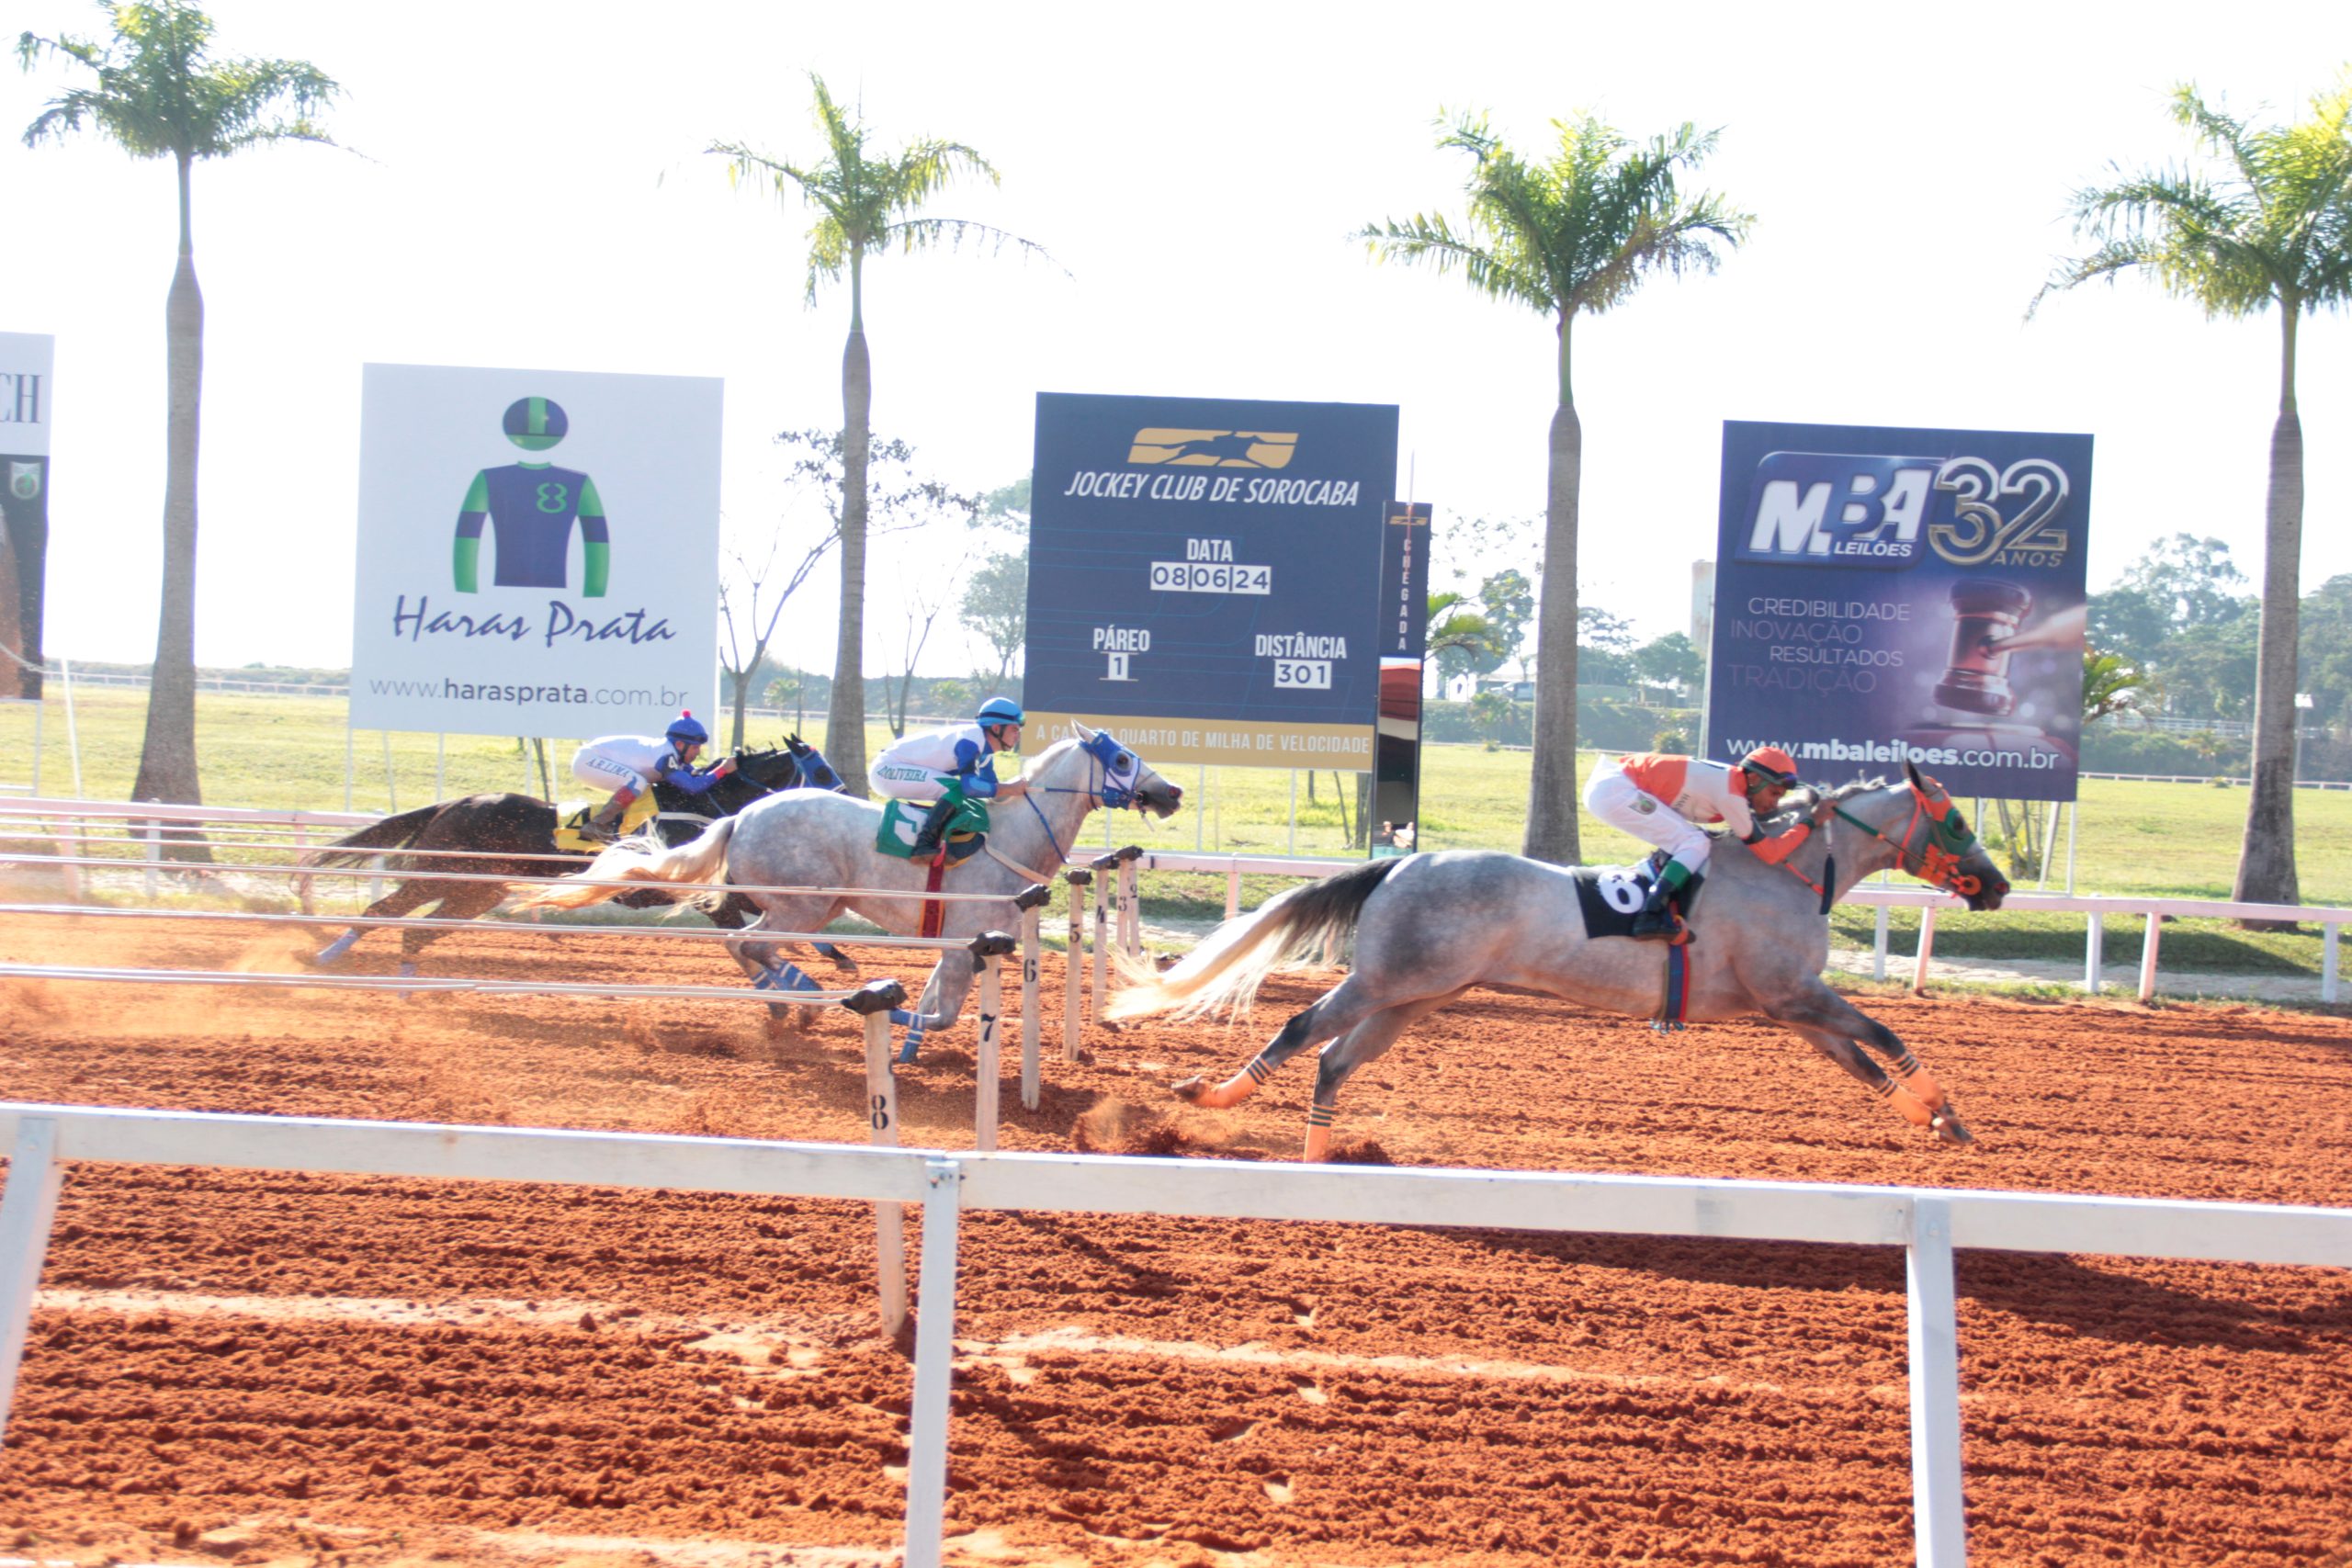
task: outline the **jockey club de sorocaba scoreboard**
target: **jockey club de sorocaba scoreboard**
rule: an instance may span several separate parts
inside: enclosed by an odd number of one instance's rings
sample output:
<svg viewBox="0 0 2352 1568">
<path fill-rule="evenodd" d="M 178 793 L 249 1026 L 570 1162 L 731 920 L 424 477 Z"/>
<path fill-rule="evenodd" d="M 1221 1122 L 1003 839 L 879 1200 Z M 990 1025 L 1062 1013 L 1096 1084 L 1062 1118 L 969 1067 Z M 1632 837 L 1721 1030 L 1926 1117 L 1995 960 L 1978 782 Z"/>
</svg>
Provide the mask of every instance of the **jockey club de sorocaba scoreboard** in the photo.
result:
<svg viewBox="0 0 2352 1568">
<path fill-rule="evenodd" d="M 1042 739 L 1077 720 L 1107 728 L 1154 761 L 1371 771 L 1384 639 L 1398 620 L 1382 602 L 1383 533 L 1396 475 L 1399 412 L 1395 406 L 1042 393 L 1038 400 L 1033 484 L 1023 699 Z"/>
</svg>

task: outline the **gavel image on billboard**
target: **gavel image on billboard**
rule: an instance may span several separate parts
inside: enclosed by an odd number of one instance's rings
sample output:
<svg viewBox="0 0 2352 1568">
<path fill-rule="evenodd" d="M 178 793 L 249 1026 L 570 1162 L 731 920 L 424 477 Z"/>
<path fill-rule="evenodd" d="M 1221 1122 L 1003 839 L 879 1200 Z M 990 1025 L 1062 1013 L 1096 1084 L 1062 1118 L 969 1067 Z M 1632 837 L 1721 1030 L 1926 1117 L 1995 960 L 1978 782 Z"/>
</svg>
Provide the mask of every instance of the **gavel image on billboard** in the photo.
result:
<svg viewBox="0 0 2352 1568">
<path fill-rule="evenodd" d="M 1950 590 L 1955 625 L 1948 666 L 1933 693 L 1938 703 L 1965 712 L 1995 716 L 2008 715 L 2016 702 L 2007 680 L 2010 655 L 2022 650 L 2069 646 L 2079 641 L 2087 621 L 2087 607 L 2057 612 L 2031 629 L 2020 632 L 2018 625 L 2033 605 L 2032 593 L 2015 584 L 1990 579 L 1962 579 Z"/>
</svg>

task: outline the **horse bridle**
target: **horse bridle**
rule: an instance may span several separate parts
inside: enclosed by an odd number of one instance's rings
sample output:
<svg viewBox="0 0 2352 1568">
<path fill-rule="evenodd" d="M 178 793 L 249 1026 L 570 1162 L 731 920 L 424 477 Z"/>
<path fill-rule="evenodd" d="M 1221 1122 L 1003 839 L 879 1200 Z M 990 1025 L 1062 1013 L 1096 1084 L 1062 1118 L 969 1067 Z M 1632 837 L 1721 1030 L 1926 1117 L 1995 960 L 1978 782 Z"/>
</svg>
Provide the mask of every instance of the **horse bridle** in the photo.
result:
<svg viewBox="0 0 2352 1568">
<path fill-rule="evenodd" d="M 1841 805 L 1833 808 L 1836 816 L 1895 849 L 1899 869 L 1921 881 L 1971 898 L 1983 893 L 1983 878 L 1960 870 L 1965 856 L 1975 845 L 1974 835 L 1962 827 L 1956 829 L 1950 825 L 1951 804 L 1947 798 L 1940 812 L 1933 810 L 1930 803 L 1916 785 L 1911 788 L 1914 807 L 1899 838 L 1890 837 L 1885 831 L 1849 814 Z M 1915 865 L 1911 862 L 1913 839 L 1919 837 L 1923 825 L 1927 830 Z M 1937 840 L 1946 840 L 1954 847 L 1947 848 Z"/>
</svg>

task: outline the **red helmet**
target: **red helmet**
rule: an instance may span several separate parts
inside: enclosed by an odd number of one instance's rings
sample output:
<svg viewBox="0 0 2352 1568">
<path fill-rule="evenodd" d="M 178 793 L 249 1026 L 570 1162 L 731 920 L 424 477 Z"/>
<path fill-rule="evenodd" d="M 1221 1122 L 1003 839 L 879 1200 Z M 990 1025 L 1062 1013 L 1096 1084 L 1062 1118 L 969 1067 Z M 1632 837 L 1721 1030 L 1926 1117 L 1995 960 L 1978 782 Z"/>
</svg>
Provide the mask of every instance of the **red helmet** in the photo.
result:
<svg viewBox="0 0 2352 1568">
<path fill-rule="evenodd" d="M 1742 761 L 1740 766 L 1760 782 L 1792 787 L 1799 782 L 1795 763 L 1788 752 L 1779 747 L 1766 746 L 1752 750 Z"/>
</svg>

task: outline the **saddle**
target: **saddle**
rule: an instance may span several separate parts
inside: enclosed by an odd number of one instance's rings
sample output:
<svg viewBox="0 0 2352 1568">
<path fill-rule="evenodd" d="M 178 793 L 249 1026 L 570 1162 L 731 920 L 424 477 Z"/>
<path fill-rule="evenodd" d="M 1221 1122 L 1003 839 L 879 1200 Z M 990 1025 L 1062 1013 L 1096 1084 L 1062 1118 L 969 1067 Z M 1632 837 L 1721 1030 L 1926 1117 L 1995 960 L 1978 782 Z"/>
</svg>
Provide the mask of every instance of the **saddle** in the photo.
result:
<svg viewBox="0 0 2352 1568">
<path fill-rule="evenodd" d="M 1651 886 L 1669 857 L 1663 850 L 1655 852 L 1645 860 L 1623 866 L 1573 868 L 1572 873 L 1587 937 L 1630 937 L 1635 914 L 1645 906 Z M 1703 874 L 1690 880 L 1669 901 L 1671 909 L 1687 925 L 1705 880 Z M 1680 941 L 1690 940 L 1687 931 Z"/>
<path fill-rule="evenodd" d="M 608 846 L 605 841 L 582 835 L 581 829 L 597 808 L 593 801 L 559 808 L 559 818 L 552 837 L 555 849 L 594 855 Z M 616 830 L 616 838 L 627 837 L 646 826 L 658 815 L 660 807 L 653 790 L 646 790 L 625 809 Z"/>
<path fill-rule="evenodd" d="M 984 801 L 956 796 L 956 807 L 943 836 L 945 866 L 959 864 L 980 851 L 991 820 Z M 913 859 L 913 843 L 929 811 L 929 804 L 893 798 L 886 802 L 875 845 L 877 852 L 901 859 Z"/>
</svg>

